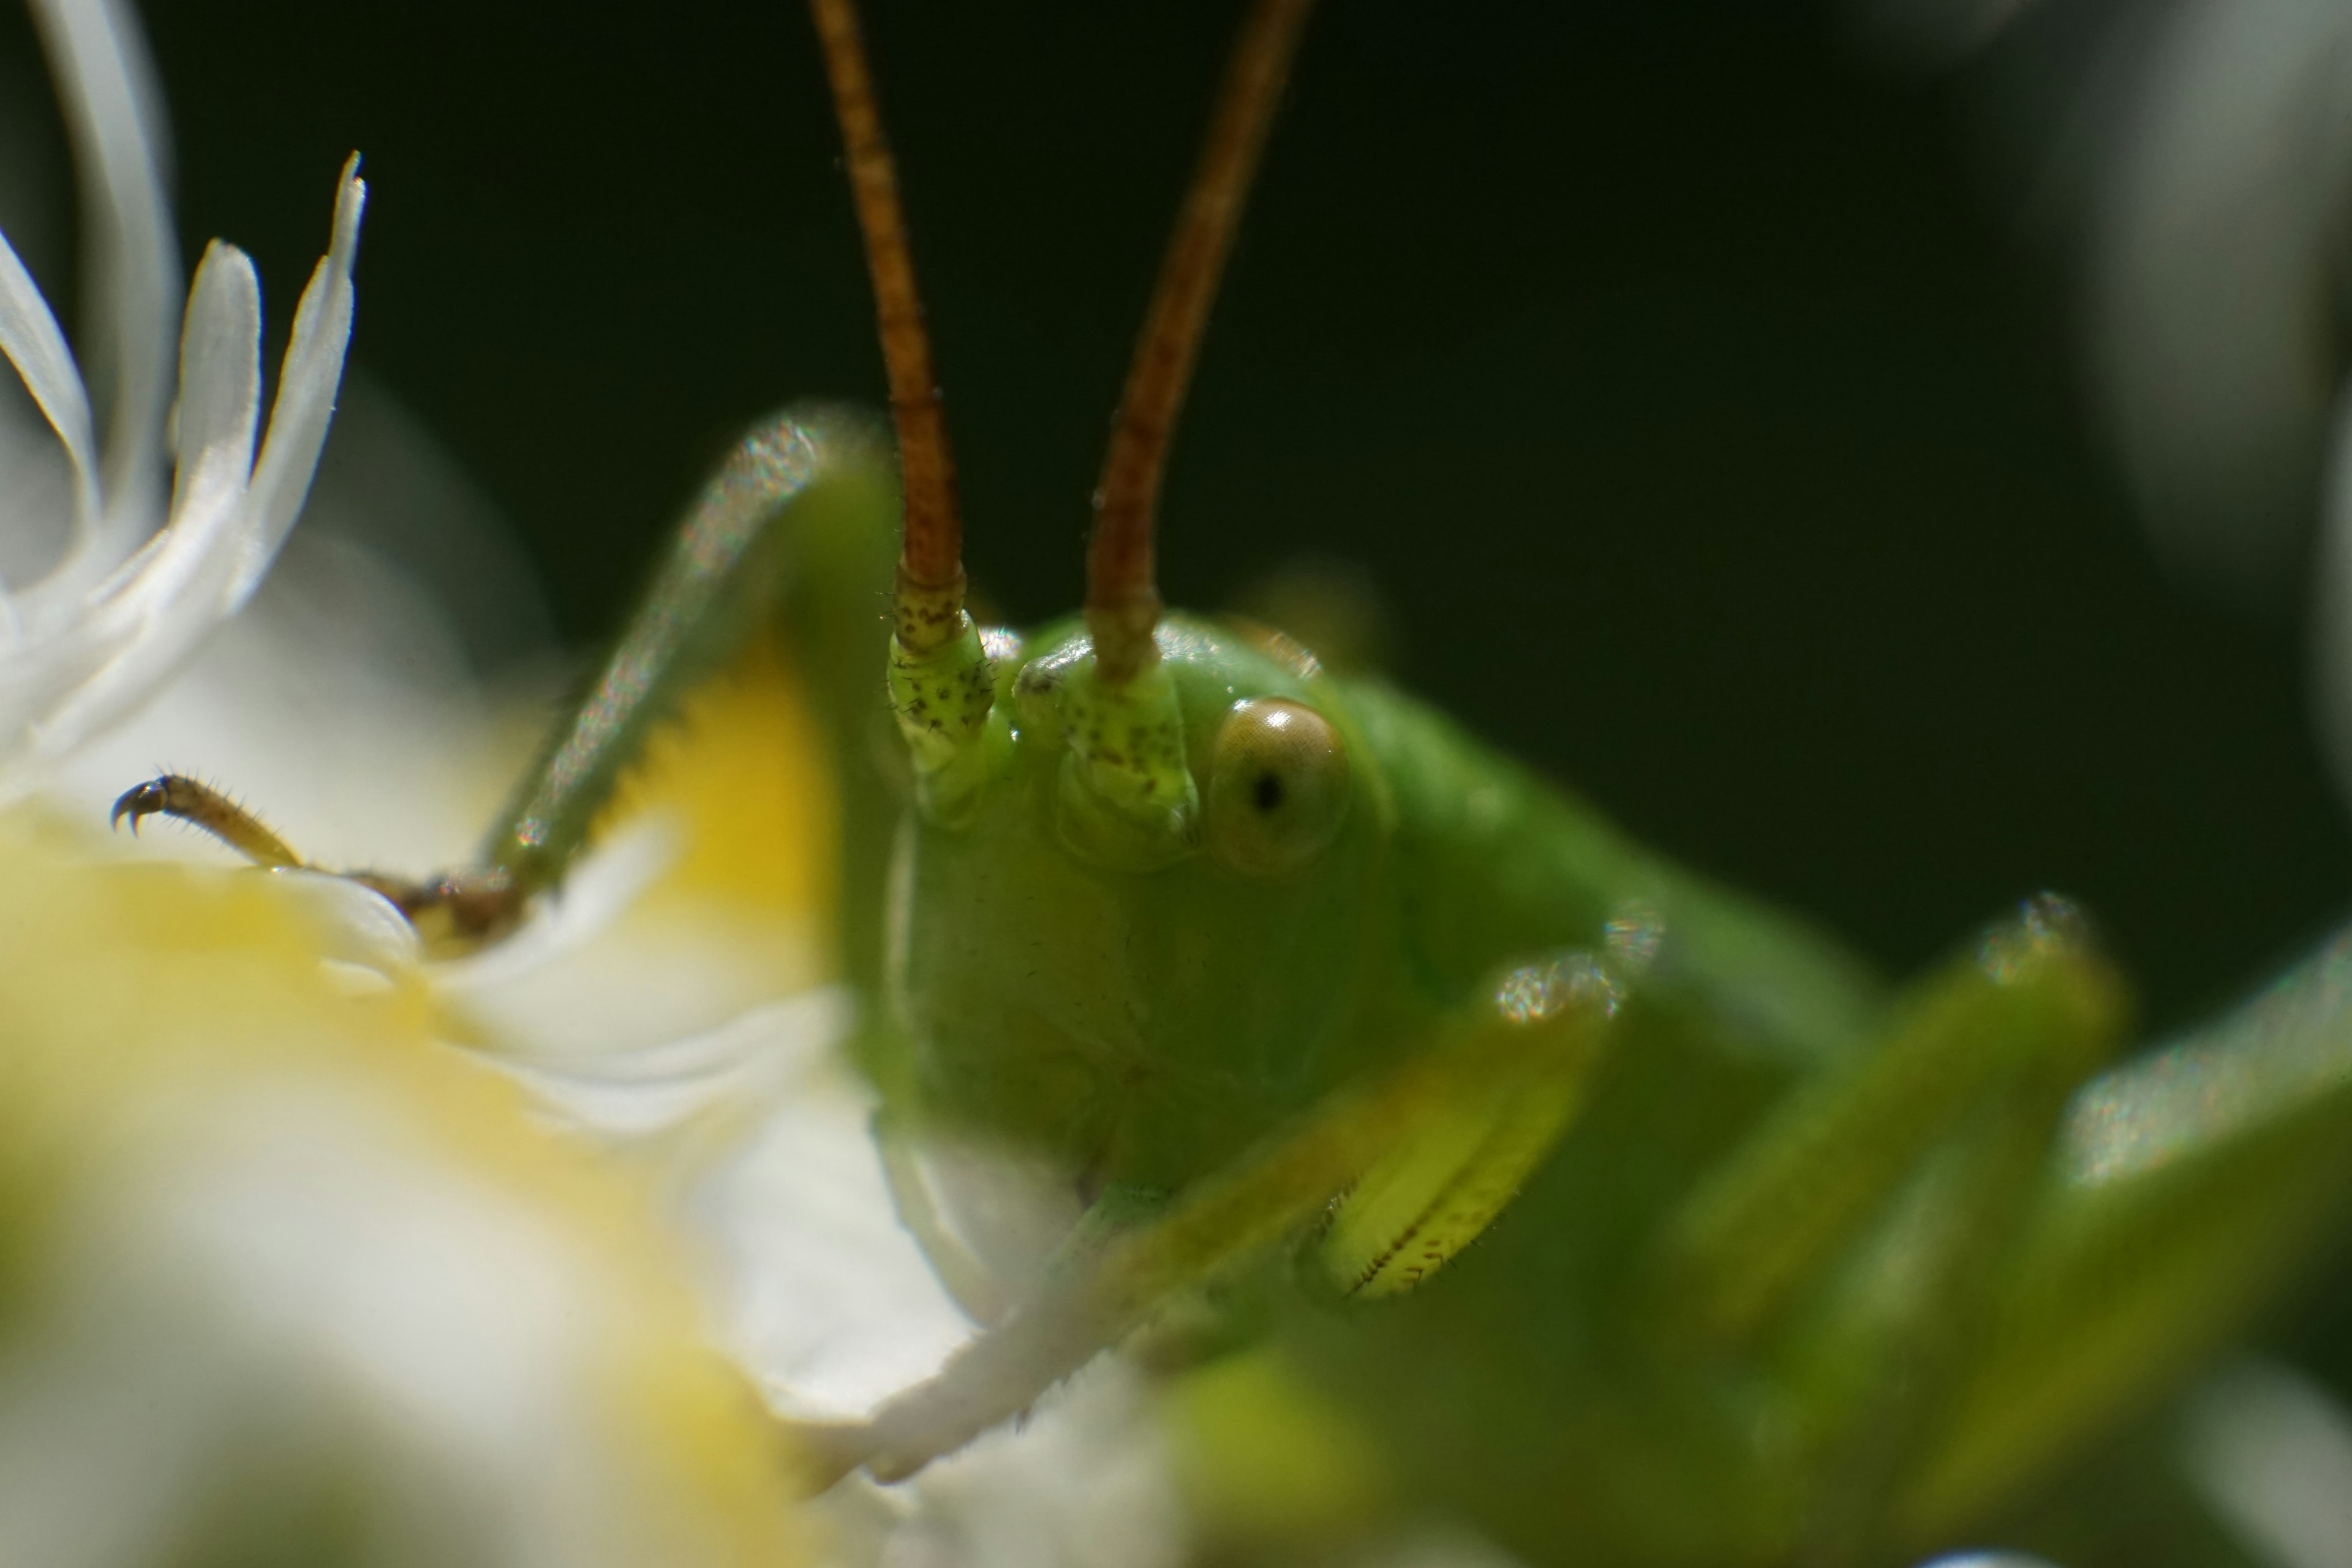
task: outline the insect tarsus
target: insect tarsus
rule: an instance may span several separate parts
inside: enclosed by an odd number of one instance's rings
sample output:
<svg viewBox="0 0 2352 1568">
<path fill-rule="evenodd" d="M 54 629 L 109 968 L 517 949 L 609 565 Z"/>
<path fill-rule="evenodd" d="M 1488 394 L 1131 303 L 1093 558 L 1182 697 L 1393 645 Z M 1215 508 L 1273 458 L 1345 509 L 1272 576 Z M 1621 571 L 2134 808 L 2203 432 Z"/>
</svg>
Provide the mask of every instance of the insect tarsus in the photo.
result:
<svg viewBox="0 0 2352 1568">
<path fill-rule="evenodd" d="M 421 880 L 364 870 L 332 872 L 371 889 L 390 900 L 412 924 L 429 952 L 444 957 L 470 951 L 503 937 L 520 921 L 527 899 L 509 873 L 494 868 L 450 874 Z M 243 805 L 200 780 L 168 772 L 123 792 L 113 804 L 109 822 L 118 828 L 127 820 L 135 836 L 142 820 L 157 815 L 184 823 L 212 837 L 260 868 L 274 870 L 318 870 Z"/>
</svg>

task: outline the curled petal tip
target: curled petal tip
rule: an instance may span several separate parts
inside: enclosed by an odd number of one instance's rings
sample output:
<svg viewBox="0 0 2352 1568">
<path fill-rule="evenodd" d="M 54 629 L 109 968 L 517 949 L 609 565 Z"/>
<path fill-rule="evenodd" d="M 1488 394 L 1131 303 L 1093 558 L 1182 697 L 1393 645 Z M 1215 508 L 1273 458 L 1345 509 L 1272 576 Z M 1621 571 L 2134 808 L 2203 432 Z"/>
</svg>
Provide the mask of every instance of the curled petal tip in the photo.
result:
<svg viewBox="0 0 2352 1568">
<path fill-rule="evenodd" d="M 358 176 L 362 155 L 355 151 L 349 155 L 340 174 L 330 255 L 340 259 L 345 272 L 355 263 L 361 221 L 367 196 L 367 184 Z"/>
</svg>

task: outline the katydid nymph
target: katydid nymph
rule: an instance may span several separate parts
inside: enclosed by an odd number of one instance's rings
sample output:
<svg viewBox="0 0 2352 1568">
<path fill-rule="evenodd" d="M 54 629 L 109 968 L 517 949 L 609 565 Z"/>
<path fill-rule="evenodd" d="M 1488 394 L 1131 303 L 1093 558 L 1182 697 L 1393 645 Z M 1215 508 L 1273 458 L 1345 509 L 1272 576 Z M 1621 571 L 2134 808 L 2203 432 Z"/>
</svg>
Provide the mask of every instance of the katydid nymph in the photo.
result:
<svg viewBox="0 0 2352 1568">
<path fill-rule="evenodd" d="M 1255 1315 L 1389 1444 L 1402 1484 L 1457 1506 L 1528 1558 L 1651 1563 L 1898 1562 L 1980 1535 L 2238 1325 L 2304 1250 L 2344 1189 L 2345 1092 L 2318 1086 L 2201 1122 L 2176 1113 L 2157 1154 L 2084 1155 L 2126 1142 L 2129 1077 L 2096 1079 L 2123 1039 L 2123 989 L 2063 900 L 2033 899 L 1909 986 L 1887 987 L 1826 937 L 1677 868 L 1376 678 L 1336 674 L 1279 632 L 1161 612 L 1151 575 L 1159 472 L 1244 193 L 1304 22 L 1304 0 L 1253 4 L 1139 349 L 1097 493 L 1084 615 L 1024 636 L 976 627 L 966 609 L 953 470 L 873 88 L 846 0 L 815 0 L 879 311 L 898 440 L 838 410 L 797 409 L 748 434 L 695 506 L 640 612 L 467 870 L 422 882 L 368 876 L 446 950 L 495 941 L 562 878 L 650 731 L 763 620 L 781 626 L 822 711 L 843 801 L 842 964 L 862 1010 L 852 1051 L 882 1096 L 877 1131 L 907 1224 L 985 1331 L 939 1374 L 856 1427 L 809 1434 L 833 1472 L 903 1476 L 1021 1412 L 1055 1382 L 1141 1329 Z M 1050 1256 L 1024 1274 L 978 1245 L 931 1148 L 992 1150 L 1050 1173 L 1082 1213 Z M 202 786 L 166 777 L 126 794 L 118 812 L 182 816 L 272 866 L 299 860 Z M 2272 1039 L 2231 1044 L 2256 1077 Z"/>
</svg>

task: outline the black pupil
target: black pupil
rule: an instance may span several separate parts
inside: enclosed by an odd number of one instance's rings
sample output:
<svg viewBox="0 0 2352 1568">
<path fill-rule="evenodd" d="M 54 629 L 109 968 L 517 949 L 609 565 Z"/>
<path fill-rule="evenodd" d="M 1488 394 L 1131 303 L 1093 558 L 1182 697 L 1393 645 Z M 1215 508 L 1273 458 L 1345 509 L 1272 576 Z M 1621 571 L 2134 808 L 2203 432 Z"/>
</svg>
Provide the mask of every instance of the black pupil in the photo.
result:
<svg viewBox="0 0 2352 1568">
<path fill-rule="evenodd" d="M 1270 813 L 1279 808 L 1284 800 L 1285 789 L 1281 780 L 1275 773 L 1260 773 L 1253 784 L 1253 799 L 1256 809 L 1263 813 Z"/>
</svg>

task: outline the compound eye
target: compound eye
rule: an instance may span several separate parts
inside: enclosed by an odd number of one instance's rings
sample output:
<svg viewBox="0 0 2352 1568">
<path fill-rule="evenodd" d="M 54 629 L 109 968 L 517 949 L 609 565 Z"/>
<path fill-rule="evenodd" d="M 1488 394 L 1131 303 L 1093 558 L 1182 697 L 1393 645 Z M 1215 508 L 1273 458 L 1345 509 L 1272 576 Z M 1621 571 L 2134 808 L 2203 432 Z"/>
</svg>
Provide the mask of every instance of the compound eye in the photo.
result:
<svg viewBox="0 0 2352 1568">
<path fill-rule="evenodd" d="M 1294 870 L 1319 854 L 1332 840 L 1344 816 L 1351 784 L 1345 748 L 1332 725 L 1311 707 L 1284 698 L 1241 700 L 1230 709 L 1216 736 L 1204 810 L 1204 838 L 1208 851 L 1229 868 L 1248 877 L 1275 877 Z"/>
</svg>

